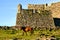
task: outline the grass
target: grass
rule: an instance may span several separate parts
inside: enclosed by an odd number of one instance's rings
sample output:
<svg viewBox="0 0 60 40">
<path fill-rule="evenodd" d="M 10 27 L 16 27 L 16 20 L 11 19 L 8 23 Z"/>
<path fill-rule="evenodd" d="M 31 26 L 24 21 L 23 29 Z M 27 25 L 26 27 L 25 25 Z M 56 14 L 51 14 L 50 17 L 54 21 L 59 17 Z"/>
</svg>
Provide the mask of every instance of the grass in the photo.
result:
<svg viewBox="0 0 60 40">
<path fill-rule="evenodd" d="M 34 33 L 33 31 L 32 36 L 30 32 L 27 32 L 27 36 L 25 32 L 23 36 L 23 31 L 21 30 L 0 30 L 0 40 L 7 38 L 10 39 L 18 38 L 22 39 L 20 38 L 25 39 L 37 39 L 35 38 L 40 37 L 47 36 L 45 37 L 51 36 L 55 36 L 56 38 L 60 38 L 60 29 L 58 30 L 51 30 L 53 31 L 45 30 L 34 30 Z"/>
</svg>

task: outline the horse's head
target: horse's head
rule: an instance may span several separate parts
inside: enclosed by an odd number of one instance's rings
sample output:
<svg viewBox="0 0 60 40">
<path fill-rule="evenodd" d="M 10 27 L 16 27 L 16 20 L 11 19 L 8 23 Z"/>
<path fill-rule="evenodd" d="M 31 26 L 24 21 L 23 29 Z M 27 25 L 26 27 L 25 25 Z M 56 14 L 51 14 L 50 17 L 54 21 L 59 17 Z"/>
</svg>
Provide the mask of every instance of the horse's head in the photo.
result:
<svg viewBox="0 0 60 40">
<path fill-rule="evenodd" d="M 26 26 L 25 31 L 29 31 L 33 30 L 33 28 L 29 26 Z"/>
</svg>

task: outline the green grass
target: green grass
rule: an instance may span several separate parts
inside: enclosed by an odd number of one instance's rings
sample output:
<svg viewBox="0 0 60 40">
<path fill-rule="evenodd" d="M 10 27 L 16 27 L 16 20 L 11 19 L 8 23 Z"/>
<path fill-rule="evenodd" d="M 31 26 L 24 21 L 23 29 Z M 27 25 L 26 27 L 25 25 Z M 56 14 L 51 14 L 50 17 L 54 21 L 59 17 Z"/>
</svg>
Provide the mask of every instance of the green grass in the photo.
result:
<svg viewBox="0 0 60 40">
<path fill-rule="evenodd" d="M 45 37 L 51 36 L 55 36 L 56 38 L 60 38 L 60 30 L 51 30 L 53 31 L 45 30 L 34 30 L 34 33 L 33 31 L 32 36 L 30 32 L 27 32 L 27 35 L 26 35 L 25 31 L 23 36 L 23 31 L 21 30 L 16 30 L 18 31 L 14 30 L 0 30 L 0 39 L 8 38 L 9 39 L 17 38 L 30 39 L 37 39 L 35 38 L 40 37 L 47 36 Z M 44 34 L 44 35 L 43 36 L 43 34 Z"/>
</svg>

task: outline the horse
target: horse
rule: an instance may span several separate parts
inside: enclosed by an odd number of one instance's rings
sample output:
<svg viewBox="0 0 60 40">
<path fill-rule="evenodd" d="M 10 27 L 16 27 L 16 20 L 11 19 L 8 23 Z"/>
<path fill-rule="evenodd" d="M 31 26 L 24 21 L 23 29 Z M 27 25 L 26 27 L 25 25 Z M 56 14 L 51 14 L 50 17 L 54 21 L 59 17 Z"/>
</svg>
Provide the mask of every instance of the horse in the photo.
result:
<svg viewBox="0 0 60 40">
<path fill-rule="evenodd" d="M 30 32 L 32 35 L 33 31 L 33 28 L 29 26 L 25 26 L 27 27 L 21 27 L 21 31 L 22 29 L 26 34 L 27 36 L 27 32 Z M 24 34 L 24 33 L 23 32 L 23 34 Z"/>
</svg>

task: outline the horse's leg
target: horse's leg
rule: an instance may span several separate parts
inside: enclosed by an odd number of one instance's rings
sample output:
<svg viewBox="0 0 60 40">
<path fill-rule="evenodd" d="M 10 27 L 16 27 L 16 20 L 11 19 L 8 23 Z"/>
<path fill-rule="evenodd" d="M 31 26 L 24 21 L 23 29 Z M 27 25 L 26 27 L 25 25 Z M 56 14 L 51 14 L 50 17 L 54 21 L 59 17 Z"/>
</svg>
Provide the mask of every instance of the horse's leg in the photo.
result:
<svg viewBox="0 0 60 40">
<path fill-rule="evenodd" d="M 22 36 L 24 36 L 24 30 L 22 33 Z"/>
<path fill-rule="evenodd" d="M 32 30 L 30 31 L 31 35 L 30 33 L 31 36 L 34 32 L 34 30 Z"/>
<path fill-rule="evenodd" d="M 27 33 L 28 29 L 26 27 L 25 32 L 27 36 Z"/>
<path fill-rule="evenodd" d="M 27 37 L 27 32 L 25 32 L 26 34 Z"/>
</svg>

